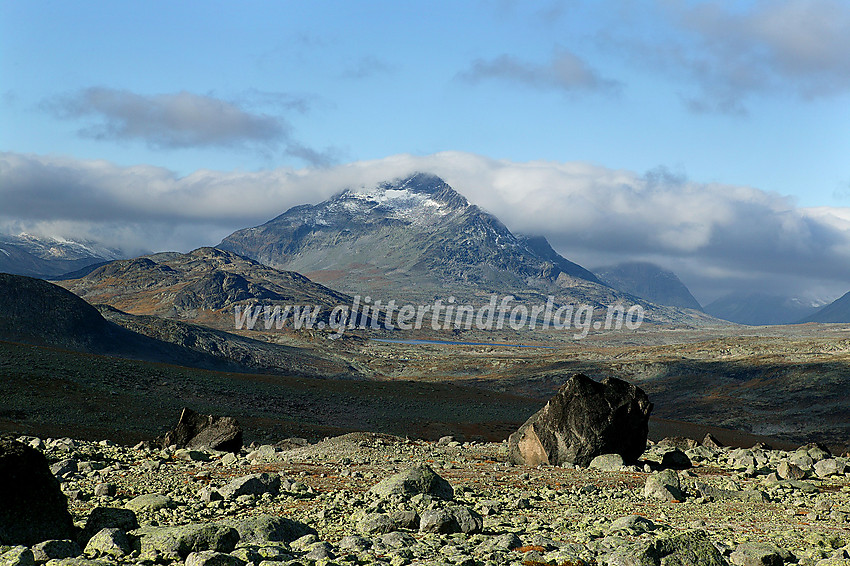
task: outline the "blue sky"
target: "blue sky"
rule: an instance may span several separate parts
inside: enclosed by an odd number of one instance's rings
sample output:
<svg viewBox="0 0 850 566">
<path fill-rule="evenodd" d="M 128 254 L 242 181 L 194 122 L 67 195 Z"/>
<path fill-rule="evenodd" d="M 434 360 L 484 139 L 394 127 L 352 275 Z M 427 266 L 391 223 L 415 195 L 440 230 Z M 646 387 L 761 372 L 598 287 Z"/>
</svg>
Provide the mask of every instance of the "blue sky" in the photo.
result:
<svg viewBox="0 0 850 566">
<path fill-rule="evenodd" d="M 502 0 L 459 2 L 0 2 L 0 149 L 8 159 L 0 169 L 10 203 L 0 228 L 80 232 L 82 226 L 104 221 L 84 214 L 39 213 L 35 203 L 72 188 L 46 187 L 37 179 L 63 184 L 57 168 L 74 180 L 73 196 L 98 206 L 93 194 L 127 201 L 131 184 L 162 195 L 185 191 L 189 177 L 200 212 L 174 211 L 166 198 L 137 203 L 138 218 L 172 223 L 170 236 L 150 245 L 178 248 L 203 243 L 185 234 L 218 238 L 248 222 L 278 215 L 274 207 L 320 200 L 345 184 L 345 171 L 370 169 L 370 179 L 395 170 L 400 154 L 412 168 L 427 164 L 466 185 L 456 188 L 506 216 L 508 226 L 527 227 L 526 217 L 541 206 L 528 195 L 542 193 L 524 173 L 546 167 L 562 172 L 577 163 L 605 179 L 620 171 L 642 186 L 659 171 L 685 195 L 724 193 L 716 207 L 753 205 L 748 190 L 773 203 L 752 214 L 788 213 L 844 233 L 850 189 L 850 2 L 824 0 L 780 0 L 735 2 L 674 0 L 525 2 Z M 748 264 L 708 263 L 724 251 L 697 246 L 684 251 L 662 244 L 637 254 L 685 272 L 694 286 Z M 622 242 L 607 247 L 578 245 L 553 222 L 546 235 L 565 253 L 587 262 L 622 259 Z M 236 197 L 252 182 L 265 185 L 244 215 L 226 215 L 227 197 L 211 188 L 240 174 Z M 811 285 L 789 282 L 782 288 L 850 288 L 849 273 L 841 272 Z M 102 222 L 88 237 L 134 239 Z M 777 274 L 794 279 L 793 269 L 772 268 L 763 281 Z M 483 186 L 482 178 L 503 186 L 508 176 L 515 184 L 498 190 Z M 292 185 L 279 180 L 289 175 L 316 180 Z M 846 244 L 830 232 L 829 244 L 843 253 Z M 526 210 L 501 205 L 528 197 Z M 550 182 L 564 182 L 563 198 L 576 194 L 557 174 Z M 20 195 L 40 193 L 29 210 Z M 154 171 L 161 188 L 139 171 Z M 125 227 L 133 212 L 115 218 Z M 648 220 L 634 213 L 628 222 Z M 778 259 L 789 250 L 772 249 Z M 505 175 L 495 180 L 494 166 Z"/>
</svg>

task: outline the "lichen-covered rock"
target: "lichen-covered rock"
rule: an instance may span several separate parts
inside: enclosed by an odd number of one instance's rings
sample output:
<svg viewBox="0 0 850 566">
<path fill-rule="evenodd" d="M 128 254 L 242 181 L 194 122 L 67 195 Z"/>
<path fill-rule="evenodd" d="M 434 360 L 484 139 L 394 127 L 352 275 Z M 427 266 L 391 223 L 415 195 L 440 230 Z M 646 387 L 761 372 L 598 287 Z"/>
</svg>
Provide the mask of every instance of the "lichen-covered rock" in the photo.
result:
<svg viewBox="0 0 850 566">
<path fill-rule="evenodd" d="M 647 478 L 644 489 L 644 497 L 652 499 L 656 499 L 664 501 L 684 500 L 685 496 L 681 489 L 680 479 L 677 473 L 673 470 L 665 470 L 652 474 Z"/>
<path fill-rule="evenodd" d="M 109 528 L 113 528 L 121 530 L 125 532 L 129 532 L 139 528 L 139 524 L 135 512 L 129 509 L 102 507 L 97 507 L 91 511 L 87 519 L 80 538 L 82 544 L 87 543 L 92 536 L 104 529 Z"/>
<path fill-rule="evenodd" d="M 382 498 L 398 495 L 409 497 L 418 494 L 426 494 L 444 500 L 452 500 L 454 496 L 454 491 L 451 485 L 426 464 L 421 464 L 387 478 L 370 488 L 369 492 Z"/>
<path fill-rule="evenodd" d="M 145 560 L 160 561 L 184 560 L 190 553 L 210 550 L 218 552 L 229 553 L 234 549 L 239 539 L 239 533 L 233 528 L 225 525 L 215 524 L 190 524 L 181 526 L 165 527 L 143 527 L 130 534 L 140 539 L 141 558 Z"/>
<path fill-rule="evenodd" d="M 460 533 L 472 534 L 479 533 L 483 530 L 483 518 L 476 512 L 464 506 L 453 506 L 445 509 L 435 509 L 424 511 L 420 518 L 420 532 L 437 533 L 443 534 Z"/>
<path fill-rule="evenodd" d="M 278 494 L 280 490 L 281 480 L 278 474 L 261 473 L 259 474 L 251 474 L 234 479 L 226 485 L 217 490 L 224 499 L 234 499 L 243 495 L 249 495 L 260 496 L 266 493 L 274 495 Z"/>
<path fill-rule="evenodd" d="M 120 529 L 116 528 L 103 528 L 88 540 L 84 550 L 84 554 L 92 557 L 107 556 L 118 558 L 128 555 L 132 552 L 132 545 L 126 533 Z"/>
<path fill-rule="evenodd" d="M 265 515 L 259 515 L 239 518 L 228 521 L 225 524 L 234 528 L 238 532 L 240 544 L 257 544 L 271 542 L 292 542 L 307 534 L 317 534 L 314 528 L 282 516 Z"/>
<path fill-rule="evenodd" d="M 560 465 L 569 464 L 588 466 L 594 457 L 603 454 L 620 454 L 626 462 L 634 462 L 645 451 L 648 432 L 648 421 L 652 406 L 644 392 L 636 386 L 615 378 L 607 378 L 599 383 L 582 374 L 575 374 L 558 391 L 541 410 L 527 420 L 509 439 L 510 456 L 514 463 L 535 466 L 541 464 Z"/>
</svg>

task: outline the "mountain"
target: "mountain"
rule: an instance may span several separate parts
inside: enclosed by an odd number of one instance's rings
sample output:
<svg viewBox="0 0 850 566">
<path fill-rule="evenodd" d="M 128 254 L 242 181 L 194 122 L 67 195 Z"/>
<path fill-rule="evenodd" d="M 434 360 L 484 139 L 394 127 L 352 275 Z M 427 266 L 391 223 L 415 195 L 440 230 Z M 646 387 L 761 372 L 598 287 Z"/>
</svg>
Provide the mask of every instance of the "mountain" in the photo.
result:
<svg viewBox="0 0 850 566">
<path fill-rule="evenodd" d="M 27 234 L 21 234 L 17 236 L 7 235 L 0 235 L 0 272 L 43 278 L 50 278 L 60 276 L 68 272 L 85 268 L 93 264 L 122 257 L 120 250 L 110 249 L 91 242 L 82 242 L 53 238 L 38 237 Z"/>
<path fill-rule="evenodd" d="M 277 268 L 297 271 L 312 279 L 353 295 L 425 303 L 453 296 L 468 304 L 482 304 L 493 294 L 511 295 L 524 304 L 545 303 L 550 294 L 557 304 L 588 304 L 594 308 L 619 303 L 628 308 L 639 300 L 600 283 L 594 274 L 557 254 L 544 238 L 517 237 L 495 217 L 472 204 L 439 177 L 420 173 L 369 187 L 348 188 L 320 204 L 296 206 L 263 225 L 234 232 L 217 246 Z M 695 322 L 693 314 L 655 305 L 646 305 L 646 320 Z"/>
<path fill-rule="evenodd" d="M 78 279 L 61 281 L 57 283 L 92 303 L 103 303 L 131 314 L 155 316 L 188 320 L 227 330 L 234 328 L 234 305 L 278 304 L 316 307 L 321 311 L 317 320 L 325 320 L 334 306 L 351 304 L 351 298 L 313 282 L 298 273 L 277 270 L 230 252 L 215 248 L 200 248 L 185 254 L 170 252 L 111 262 Z"/>
<path fill-rule="evenodd" d="M 850 291 L 844 295 L 832 302 L 822 307 L 812 314 L 798 321 L 802 323 L 810 322 L 833 323 L 850 323 Z"/>
<path fill-rule="evenodd" d="M 458 284 L 489 290 L 524 289 L 540 280 L 554 281 L 564 272 L 552 262 L 541 257 L 515 236 L 496 218 L 473 205 L 438 177 L 421 173 L 371 188 L 348 189 L 321 204 L 297 206 L 261 226 L 238 231 L 224 239 L 217 247 L 247 256 L 274 267 L 293 270 L 352 294 L 406 291 L 406 297 L 424 290 L 423 295 Z"/>
<path fill-rule="evenodd" d="M 616 289 L 645 299 L 658 304 L 690 309 L 703 310 L 700 304 L 692 295 L 688 289 L 672 271 L 666 270 L 654 264 L 646 262 L 625 262 L 616 265 L 601 267 L 594 270 L 599 279 Z"/>
<path fill-rule="evenodd" d="M 555 251 L 551 246 L 546 238 L 542 236 L 530 236 L 518 235 L 519 241 L 525 244 L 525 246 L 539 257 L 552 263 L 563 273 L 570 276 L 597 283 L 602 283 L 595 274 L 579 265 L 566 259 Z"/>
<path fill-rule="evenodd" d="M 809 302 L 796 298 L 755 292 L 750 293 L 733 293 L 722 297 L 705 306 L 705 312 L 713 316 L 736 323 L 754 326 L 767 325 L 792 324 L 808 317 L 817 311 L 818 307 Z"/>
</svg>

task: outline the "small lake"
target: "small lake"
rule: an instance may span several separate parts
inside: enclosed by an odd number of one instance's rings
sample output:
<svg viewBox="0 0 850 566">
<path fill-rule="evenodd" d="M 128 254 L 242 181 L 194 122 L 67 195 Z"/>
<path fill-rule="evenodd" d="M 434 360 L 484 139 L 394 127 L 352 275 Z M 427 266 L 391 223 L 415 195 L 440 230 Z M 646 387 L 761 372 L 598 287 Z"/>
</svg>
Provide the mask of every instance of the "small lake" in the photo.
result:
<svg viewBox="0 0 850 566">
<path fill-rule="evenodd" d="M 451 341 L 412 339 L 381 339 L 373 338 L 369 341 L 388 343 L 404 344 L 417 345 L 453 345 L 476 346 L 505 347 L 530 348 L 557 349 L 556 347 L 552 346 L 529 345 L 523 344 L 497 343 L 485 343 L 473 342 Z"/>
</svg>

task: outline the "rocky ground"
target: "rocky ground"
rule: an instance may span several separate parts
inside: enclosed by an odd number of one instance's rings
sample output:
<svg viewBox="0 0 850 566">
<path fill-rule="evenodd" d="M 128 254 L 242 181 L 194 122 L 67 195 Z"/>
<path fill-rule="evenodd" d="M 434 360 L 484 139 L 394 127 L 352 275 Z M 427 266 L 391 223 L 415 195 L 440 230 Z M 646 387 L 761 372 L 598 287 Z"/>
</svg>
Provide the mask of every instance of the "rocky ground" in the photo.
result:
<svg viewBox="0 0 850 566">
<path fill-rule="evenodd" d="M 587 469 L 515 466 L 508 463 L 506 443 L 460 443 L 447 438 L 434 442 L 355 432 L 312 444 L 293 439 L 274 445 L 255 445 L 236 454 L 205 451 L 122 447 L 113 443 L 27 437 L 18 439 L 44 453 L 69 500 L 69 508 L 81 533 L 78 541 L 46 541 L 31 548 L 0 546 L 0 565 L 53 565 L 184 563 L 188 566 L 296 565 L 429 564 L 540 566 L 544 564 L 669 565 L 850 564 L 850 468 L 847 461 L 813 445 L 791 452 L 759 447 L 739 449 L 670 440 L 650 446 L 636 465 L 623 466 L 617 456 L 601 456 Z"/>
</svg>

